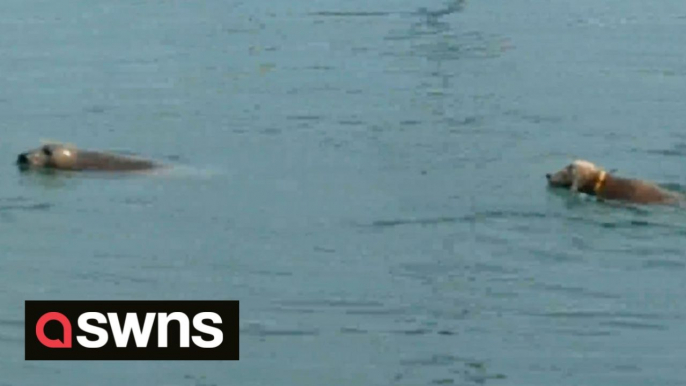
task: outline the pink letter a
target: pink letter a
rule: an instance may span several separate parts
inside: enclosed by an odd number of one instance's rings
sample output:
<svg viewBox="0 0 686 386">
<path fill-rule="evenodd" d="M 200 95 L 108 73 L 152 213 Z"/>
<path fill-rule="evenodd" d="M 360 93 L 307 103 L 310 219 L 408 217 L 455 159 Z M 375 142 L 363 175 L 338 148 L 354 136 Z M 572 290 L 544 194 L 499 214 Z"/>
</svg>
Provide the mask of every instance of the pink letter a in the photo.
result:
<svg viewBox="0 0 686 386">
<path fill-rule="evenodd" d="M 70 321 L 63 314 L 56 312 L 49 312 L 41 316 L 36 325 L 36 335 L 41 344 L 49 348 L 72 348 L 72 329 Z M 49 338 L 45 335 L 44 328 L 48 321 L 58 321 L 62 325 L 64 333 L 63 340 Z"/>
</svg>

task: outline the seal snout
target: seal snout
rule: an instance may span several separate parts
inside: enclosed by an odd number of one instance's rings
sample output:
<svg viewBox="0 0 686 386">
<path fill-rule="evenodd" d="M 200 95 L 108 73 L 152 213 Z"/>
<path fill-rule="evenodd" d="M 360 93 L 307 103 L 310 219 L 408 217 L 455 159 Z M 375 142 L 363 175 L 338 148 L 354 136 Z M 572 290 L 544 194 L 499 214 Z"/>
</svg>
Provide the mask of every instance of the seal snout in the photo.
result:
<svg viewBox="0 0 686 386">
<path fill-rule="evenodd" d="M 17 160 L 17 164 L 24 165 L 30 164 L 29 163 L 29 159 L 26 153 L 22 153 L 18 155 Z"/>
<path fill-rule="evenodd" d="M 547 180 L 550 180 L 551 179 L 551 175 L 550 173 L 546 173 L 545 177 L 546 177 Z"/>
</svg>

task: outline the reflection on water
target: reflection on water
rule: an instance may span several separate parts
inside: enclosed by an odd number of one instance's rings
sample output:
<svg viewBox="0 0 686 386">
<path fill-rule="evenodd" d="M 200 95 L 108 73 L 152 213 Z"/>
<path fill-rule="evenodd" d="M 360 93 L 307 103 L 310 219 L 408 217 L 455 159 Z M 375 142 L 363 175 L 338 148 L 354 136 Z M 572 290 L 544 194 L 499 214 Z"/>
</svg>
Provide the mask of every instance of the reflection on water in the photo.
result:
<svg viewBox="0 0 686 386">
<path fill-rule="evenodd" d="M 75 172 L 53 170 L 53 169 L 42 168 L 40 169 L 20 169 L 19 172 L 21 177 L 20 182 L 21 184 L 29 186 L 33 185 L 51 189 L 61 189 L 73 183 L 78 185 L 78 179 L 73 179 Z"/>
</svg>

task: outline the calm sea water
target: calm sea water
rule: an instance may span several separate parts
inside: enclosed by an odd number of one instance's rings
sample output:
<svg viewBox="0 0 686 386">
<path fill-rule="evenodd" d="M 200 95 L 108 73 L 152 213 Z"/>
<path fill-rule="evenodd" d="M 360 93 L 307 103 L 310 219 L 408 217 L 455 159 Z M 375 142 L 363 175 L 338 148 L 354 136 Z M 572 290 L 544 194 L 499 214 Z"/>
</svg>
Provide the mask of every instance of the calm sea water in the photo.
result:
<svg viewBox="0 0 686 386">
<path fill-rule="evenodd" d="M 561 1 L 503 0 L 463 2 L 405 0 L 359 1 L 32 1 L 6 0 L 0 14 L 0 259 L 0 384 L 5 385 L 384 385 L 680 385 L 686 383 L 686 301 L 686 212 L 667 208 L 635 208 L 599 203 L 545 188 L 544 173 L 559 169 L 574 158 L 586 158 L 618 173 L 679 186 L 686 184 L 686 136 L 683 104 L 686 99 L 686 5 L 681 1 Z M 241 301 L 241 360 L 237 362 L 25 362 L 23 306 L 30 299 L 236 299 Z M 60 140 L 88 148 L 131 151 L 179 165 L 171 174 L 128 178 L 22 174 L 12 165 L 17 153 L 38 145 L 41 139 Z"/>
</svg>

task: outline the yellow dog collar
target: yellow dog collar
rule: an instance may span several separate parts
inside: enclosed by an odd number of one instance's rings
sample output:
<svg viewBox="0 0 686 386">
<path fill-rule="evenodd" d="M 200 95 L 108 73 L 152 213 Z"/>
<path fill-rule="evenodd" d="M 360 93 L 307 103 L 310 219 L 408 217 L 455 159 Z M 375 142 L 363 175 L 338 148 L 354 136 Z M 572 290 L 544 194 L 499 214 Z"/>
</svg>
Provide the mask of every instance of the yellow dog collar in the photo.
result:
<svg viewBox="0 0 686 386">
<path fill-rule="evenodd" d="M 598 194 L 599 191 L 603 186 L 605 182 L 607 175 L 608 174 L 604 171 L 602 171 L 601 170 L 600 175 L 594 187 L 594 190 L 593 190 L 595 194 Z"/>
</svg>

